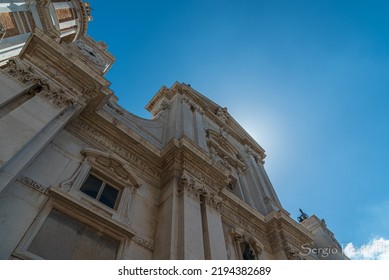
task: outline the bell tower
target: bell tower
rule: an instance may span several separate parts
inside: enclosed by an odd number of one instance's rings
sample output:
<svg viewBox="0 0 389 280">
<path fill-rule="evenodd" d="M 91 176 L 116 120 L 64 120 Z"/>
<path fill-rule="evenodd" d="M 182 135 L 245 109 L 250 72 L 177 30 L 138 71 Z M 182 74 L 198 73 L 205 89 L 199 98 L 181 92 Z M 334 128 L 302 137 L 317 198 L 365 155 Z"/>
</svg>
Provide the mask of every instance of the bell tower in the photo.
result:
<svg viewBox="0 0 389 280">
<path fill-rule="evenodd" d="M 86 35 L 88 23 L 91 19 L 89 3 L 78 0 L 49 0 L 31 1 L 9 0 L 0 4 L 0 132 L 0 186 L 0 193 L 6 189 L 24 167 L 28 165 L 56 134 L 89 103 L 96 99 L 101 99 L 111 95 L 110 84 L 103 76 L 114 62 L 114 58 L 107 50 L 107 46 L 102 42 L 97 42 Z"/>
<path fill-rule="evenodd" d="M 19 54 L 30 36 L 36 28 L 42 31 L 53 39 L 69 43 L 74 41 L 81 37 L 86 35 L 88 22 L 92 19 L 90 13 L 91 10 L 89 4 L 76 0 L 43 0 L 39 1 L 29 0 L 24 1 L 16 0 L 9 0 L 4 2 L 0 3 L 0 65 L 5 64 L 6 60 Z"/>
</svg>

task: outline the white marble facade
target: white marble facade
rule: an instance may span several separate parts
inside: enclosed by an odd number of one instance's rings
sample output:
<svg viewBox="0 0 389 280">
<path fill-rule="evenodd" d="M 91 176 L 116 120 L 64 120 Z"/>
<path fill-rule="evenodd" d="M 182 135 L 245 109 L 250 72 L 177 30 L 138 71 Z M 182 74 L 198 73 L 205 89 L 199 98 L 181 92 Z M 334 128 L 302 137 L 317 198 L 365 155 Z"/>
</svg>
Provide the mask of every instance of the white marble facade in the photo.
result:
<svg viewBox="0 0 389 280">
<path fill-rule="evenodd" d="M 97 43 L 85 34 L 86 26 L 74 26 L 74 32 L 65 34 L 50 18 L 61 15 L 56 8 L 66 9 L 67 5 L 77 10 L 77 24 L 86 25 L 89 17 L 89 6 L 81 1 L 72 1 L 64 6 L 49 0 L 29 1 L 34 18 L 39 21 L 18 53 L 2 53 L 0 76 L 0 237 L 0 259 L 326 259 L 345 259 L 338 244 L 323 222 L 314 215 L 298 224 L 282 206 L 264 168 L 265 152 L 228 112 L 227 108 L 219 106 L 186 84 L 176 83 L 169 88 L 162 87 L 146 107 L 153 115 L 152 119 L 139 118 L 118 105 L 104 75 L 115 60 L 103 43 Z M 323 256 L 317 248 L 337 248 L 338 252 Z M 24 1 L 9 1 L 20 3 L 15 7 L 23 6 Z M 0 11 L 11 12 L 2 5 Z"/>
</svg>

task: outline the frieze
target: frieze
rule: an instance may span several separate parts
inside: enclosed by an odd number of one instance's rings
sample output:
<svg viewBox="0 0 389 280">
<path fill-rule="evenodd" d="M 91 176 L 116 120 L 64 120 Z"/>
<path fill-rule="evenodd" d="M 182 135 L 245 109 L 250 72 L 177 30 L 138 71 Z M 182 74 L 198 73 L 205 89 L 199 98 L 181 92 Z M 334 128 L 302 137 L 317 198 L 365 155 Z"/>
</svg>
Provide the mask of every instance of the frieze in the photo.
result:
<svg viewBox="0 0 389 280">
<path fill-rule="evenodd" d="M 31 87 L 30 93 L 37 94 L 49 101 L 54 105 L 61 108 L 76 104 L 76 100 L 70 97 L 66 94 L 65 90 L 55 87 L 47 81 L 44 80 L 35 73 L 34 69 L 30 66 L 24 66 L 21 62 L 14 58 L 9 60 L 6 70 L 6 72 L 23 84 Z"/>
<path fill-rule="evenodd" d="M 111 139 L 103 135 L 97 130 L 92 127 L 86 123 L 79 119 L 75 119 L 73 123 L 77 126 L 82 130 L 82 134 L 86 134 L 87 136 L 101 144 L 109 147 L 113 151 L 128 161 L 134 164 L 142 170 L 148 173 L 157 177 L 160 177 L 160 172 L 155 169 L 142 160 L 137 156 L 126 149 L 123 146 L 116 143 Z"/>
<path fill-rule="evenodd" d="M 18 180 L 28 186 L 41 192 L 44 192 L 45 190 L 45 189 L 42 185 L 31 178 L 26 176 L 23 176 L 18 179 Z"/>
<path fill-rule="evenodd" d="M 193 176 L 206 185 L 216 187 L 214 188 L 220 189 L 220 188 L 222 184 L 217 182 L 218 181 L 213 180 L 208 176 L 203 173 L 186 162 L 184 162 L 183 166 L 185 170 L 188 170 Z"/>
<path fill-rule="evenodd" d="M 246 220 L 242 217 L 234 213 L 226 207 L 223 207 L 221 210 L 221 214 L 233 222 L 233 223 L 238 225 L 246 231 L 256 236 L 260 236 L 264 233 L 260 231 L 254 227 Z"/>
</svg>

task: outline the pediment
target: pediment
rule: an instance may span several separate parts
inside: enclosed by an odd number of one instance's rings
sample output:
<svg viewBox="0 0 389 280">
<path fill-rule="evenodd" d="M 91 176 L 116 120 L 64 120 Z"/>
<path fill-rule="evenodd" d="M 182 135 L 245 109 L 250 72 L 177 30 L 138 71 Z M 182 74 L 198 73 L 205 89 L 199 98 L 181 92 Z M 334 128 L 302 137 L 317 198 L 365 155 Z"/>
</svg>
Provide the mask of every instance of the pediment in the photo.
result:
<svg viewBox="0 0 389 280">
<path fill-rule="evenodd" d="M 109 153 L 94 149 L 86 148 L 81 153 L 86 157 L 88 161 L 96 165 L 98 165 L 108 170 L 113 174 L 120 180 L 127 182 L 136 187 L 140 187 L 140 184 L 131 171 L 127 162 L 118 156 L 112 153 Z"/>
</svg>

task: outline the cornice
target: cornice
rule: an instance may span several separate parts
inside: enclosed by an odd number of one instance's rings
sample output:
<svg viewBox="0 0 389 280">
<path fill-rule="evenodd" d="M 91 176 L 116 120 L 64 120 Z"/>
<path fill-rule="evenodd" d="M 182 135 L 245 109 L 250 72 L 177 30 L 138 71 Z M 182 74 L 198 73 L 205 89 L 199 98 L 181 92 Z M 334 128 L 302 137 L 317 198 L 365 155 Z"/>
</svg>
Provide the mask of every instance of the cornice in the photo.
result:
<svg viewBox="0 0 389 280">
<path fill-rule="evenodd" d="M 175 95 L 179 94 L 183 102 L 187 103 L 193 110 L 198 112 L 202 115 L 207 117 L 218 126 L 223 129 L 240 143 L 247 146 L 256 153 L 261 161 L 266 157 L 265 151 L 229 114 L 226 107 L 222 108 L 186 84 L 176 82 L 169 88 L 163 86 L 155 95 L 146 106 L 146 109 L 156 115 L 160 109 L 155 106 L 161 103 L 164 99 L 171 100 Z"/>
<path fill-rule="evenodd" d="M 89 145 L 94 148 L 112 152 L 128 162 L 136 171 L 137 176 L 150 183 L 154 186 L 159 186 L 161 174 L 159 163 L 151 160 L 144 154 L 144 150 L 142 151 L 135 145 L 129 143 L 125 144 L 122 140 L 117 139 L 100 127 L 79 116 L 66 126 L 66 129 L 78 138 L 79 138 Z"/>
<path fill-rule="evenodd" d="M 55 41 L 39 29 L 35 29 L 33 34 L 29 38 L 19 56 L 21 60 L 29 62 L 34 65 L 49 79 L 63 85 L 69 91 L 76 93 L 80 93 L 86 96 L 92 97 L 102 93 L 101 89 L 108 88 L 110 84 L 103 76 L 96 73 L 84 62 L 68 47 Z"/>
<path fill-rule="evenodd" d="M 161 155 L 163 170 L 162 174 L 166 176 L 178 170 L 180 172 L 184 170 L 203 183 L 213 189 L 214 192 L 218 193 L 230 182 L 230 171 L 220 165 L 214 164 L 207 153 L 201 149 L 189 139 L 187 137 L 183 137 L 178 140 L 174 139 L 168 143 L 162 151 Z"/>
<path fill-rule="evenodd" d="M 88 218 L 88 220 L 93 220 L 97 222 L 105 225 L 109 228 L 118 232 L 130 238 L 134 237 L 135 235 L 134 231 L 125 224 L 119 222 L 101 215 L 88 209 L 81 204 L 69 195 L 61 190 L 54 188 L 50 188 L 47 192 L 48 196 L 54 200 L 57 204 L 65 206 L 66 208 L 76 212 Z"/>
</svg>

